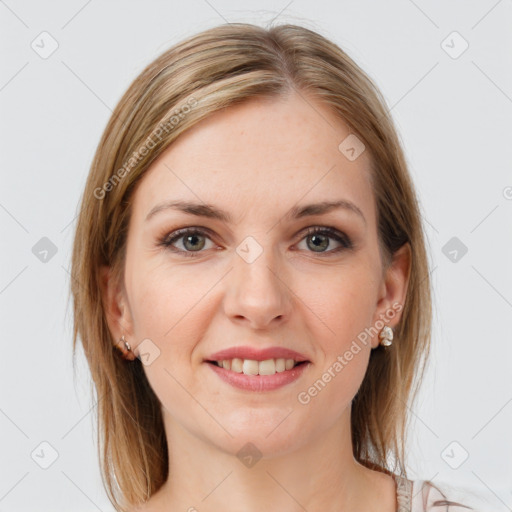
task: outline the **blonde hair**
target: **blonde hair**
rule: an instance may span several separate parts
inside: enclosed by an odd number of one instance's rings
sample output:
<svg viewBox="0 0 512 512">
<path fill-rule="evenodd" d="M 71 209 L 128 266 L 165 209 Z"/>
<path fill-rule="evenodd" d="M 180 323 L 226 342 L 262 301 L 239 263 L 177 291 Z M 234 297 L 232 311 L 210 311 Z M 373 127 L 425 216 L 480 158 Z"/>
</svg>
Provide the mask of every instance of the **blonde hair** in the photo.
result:
<svg viewBox="0 0 512 512">
<path fill-rule="evenodd" d="M 113 348 L 114 340 L 107 324 L 101 288 L 99 267 L 109 265 L 116 279 L 122 280 L 131 198 L 137 185 L 152 162 L 181 134 L 216 111 L 258 97 L 278 97 L 292 92 L 307 93 L 329 107 L 364 143 L 372 159 L 371 180 L 376 202 L 379 242 L 386 266 L 395 252 L 407 242 L 412 250 L 408 290 L 393 346 L 385 350 L 372 350 L 366 375 L 352 403 L 352 440 L 355 459 L 367 467 L 388 473 L 397 471 L 406 476 L 404 453 L 408 417 L 407 408 L 417 393 L 429 352 L 431 325 L 431 301 L 429 271 L 419 206 L 396 131 L 381 94 L 371 80 L 344 51 L 321 35 L 307 28 L 289 24 L 265 28 L 243 23 L 231 23 L 206 30 L 168 49 L 147 66 L 133 82 L 118 103 L 106 127 L 94 157 L 82 199 L 73 246 L 71 287 L 74 314 L 73 355 L 80 337 L 97 393 L 99 443 L 102 477 L 110 500 L 119 511 L 149 499 L 168 478 L 167 445 L 159 402 L 148 382 L 139 359 L 127 363 Z"/>
</svg>

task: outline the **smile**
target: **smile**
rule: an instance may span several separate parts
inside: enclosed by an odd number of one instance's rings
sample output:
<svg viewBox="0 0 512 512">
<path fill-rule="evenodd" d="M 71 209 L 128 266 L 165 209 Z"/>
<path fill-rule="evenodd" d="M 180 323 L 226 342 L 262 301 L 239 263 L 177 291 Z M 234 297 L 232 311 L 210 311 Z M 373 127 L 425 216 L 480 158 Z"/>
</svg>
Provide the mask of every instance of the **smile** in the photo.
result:
<svg viewBox="0 0 512 512">
<path fill-rule="evenodd" d="M 269 359 L 261 361 L 248 359 L 234 358 L 220 361 L 212 361 L 212 362 L 225 369 L 238 373 L 242 373 L 246 375 L 273 375 L 276 373 L 280 373 L 293 368 L 297 365 L 306 362 L 304 361 L 296 361 L 293 359 L 286 359 L 282 358 L 274 359 Z"/>
<path fill-rule="evenodd" d="M 206 361 L 211 369 L 225 382 L 237 388 L 252 391 L 269 391 L 277 389 L 290 383 L 298 379 L 311 364 L 309 361 L 302 361 L 298 362 L 291 359 L 270 359 L 262 361 L 235 358 L 231 360 L 213 361 Z"/>
</svg>

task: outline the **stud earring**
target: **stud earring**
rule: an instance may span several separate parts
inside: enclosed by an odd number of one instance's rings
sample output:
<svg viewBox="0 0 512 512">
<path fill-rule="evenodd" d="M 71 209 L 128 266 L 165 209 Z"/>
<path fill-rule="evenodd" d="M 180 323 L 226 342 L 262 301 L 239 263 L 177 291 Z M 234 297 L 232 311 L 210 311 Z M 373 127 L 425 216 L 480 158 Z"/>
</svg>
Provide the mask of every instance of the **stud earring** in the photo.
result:
<svg viewBox="0 0 512 512">
<path fill-rule="evenodd" d="M 386 347 L 392 345 L 393 335 L 393 330 L 392 328 L 388 326 L 384 326 L 379 334 L 379 337 L 381 341 L 380 344 Z"/>
</svg>

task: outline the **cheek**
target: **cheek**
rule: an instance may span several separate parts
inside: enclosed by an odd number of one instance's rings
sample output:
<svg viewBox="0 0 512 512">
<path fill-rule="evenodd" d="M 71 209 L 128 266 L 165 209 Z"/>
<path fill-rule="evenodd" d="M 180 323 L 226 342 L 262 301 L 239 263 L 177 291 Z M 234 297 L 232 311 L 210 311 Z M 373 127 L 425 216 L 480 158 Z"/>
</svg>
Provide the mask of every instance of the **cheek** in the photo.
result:
<svg viewBox="0 0 512 512">
<path fill-rule="evenodd" d="M 152 335 L 161 338 L 176 322 L 176 317 L 184 315 L 191 299 L 187 295 L 193 286 L 180 277 L 184 274 L 178 269 L 173 269 L 149 255 L 145 257 L 143 251 L 133 248 L 131 256 L 126 263 L 127 288 L 134 326 L 139 335 L 150 337 Z"/>
<path fill-rule="evenodd" d="M 376 286 L 375 273 L 369 265 L 359 262 L 353 265 L 347 266 L 331 273 L 328 279 L 322 279 L 316 287 L 311 287 L 311 280 L 301 284 L 301 289 L 298 295 L 313 314 L 308 314 L 312 321 L 317 323 L 317 331 L 324 342 L 322 347 L 325 353 L 333 354 L 345 350 L 358 335 L 370 326 L 376 305 L 377 290 Z"/>
<path fill-rule="evenodd" d="M 345 269 L 338 277 L 324 283 L 323 287 L 318 287 L 313 295 L 310 290 L 307 306 L 315 314 L 307 313 L 310 323 L 307 328 L 314 340 L 317 351 L 317 365 L 310 381 L 301 389 L 297 399 L 299 404 L 306 405 L 311 415 L 324 414 L 336 419 L 349 407 L 365 376 L 371 351 L 370 337 L 365 331 L 370 325 L 374 307 L 374 287 L 366 272 Z"/>
<path fill-rule="evenodd" d="M 201 339 L 208 326 L 210 318 L 207 312 L 212 297 L 208 292 L 219 279 L 216 275 L 206 275 L 199 277 L 196 272 L 161 264 L 152 266 L 147 264 L 132 269 L 131 290 L 127 291 L 131 298 L 130 303 L 136 340 L 151 339 L 161 352 L 158 364 L 179 371 L 186 365 L 190 365 L 195 344 Z"/>
<path fill-rule="evenodd" d="M 165 269 L 161 266 L 158 268 L 141 270 L 133 274 L 133 290 L 130 296 L 134 323 L 134 336 L 137 341 L 148 340 L 152 343 L 145 342 L 151 357 L 151 363 L 144 366 L 144 371 L 153 390 L 164 405 L 175 413 L 181 409 L 189 406 L 190 397 L 183 387 L 193 393 L 197 393 L 192 377 L 191 365 L 198 362 L 192 360 L 197 341 L 203 338 L 210 319 L 204 309 L 208 307 L 208 298 L 206 294 L 211 285 L 208 281 L 196 281 L 193 276 L 175 269 Z M 199 282 L 205 282 L 204 286 L 194 286 Z M 141 354 L 143 359 L 144 351 L 141 344 Z"/>
</svg>

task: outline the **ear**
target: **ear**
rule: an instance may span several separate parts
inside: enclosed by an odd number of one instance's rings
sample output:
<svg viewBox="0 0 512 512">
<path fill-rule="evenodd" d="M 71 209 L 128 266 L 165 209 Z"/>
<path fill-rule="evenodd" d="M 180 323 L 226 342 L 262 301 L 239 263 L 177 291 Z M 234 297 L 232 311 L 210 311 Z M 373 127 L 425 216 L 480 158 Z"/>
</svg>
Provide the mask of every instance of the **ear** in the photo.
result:
<svg viewBox="0 0 512 512">
<path fill-rule="evenodd" d="M 124 288 L 121 283 L 116 280 L 111 267 L 107 266 L 100 266 L 100 273 L 101 290 L 106 319 L 112 336 L 115 343 L 123 353 L 125 358 L 132 360 L 136 358 L 133 352 L 128 352 L 125 347 L 118 343 L 123 334 L 126 340 L 133 346 L 132 340 L 133 338 L 133 323 Z"/>
<path fill-rule="evenodd" d="M 406 243 L 395 252 L 385 272 L 380 289 L 376 310 L 372 325 L 374 325 L 380 320 L 379 324 L 383 323 L 393 328 L 399 324 L 402 314 L 407 292 L 409 282 L 411 263 L 411 249 L 409 243 Z M 372 347 L 376 348 L 380 342 L 378 336 L 372 337 Z"/>
</svg>

